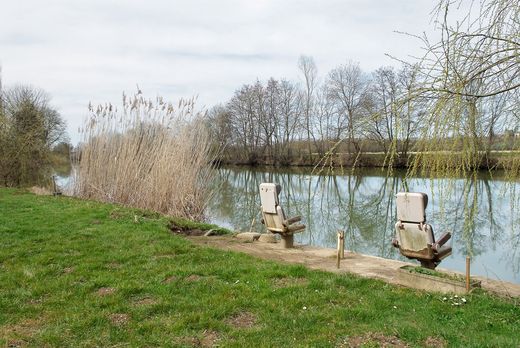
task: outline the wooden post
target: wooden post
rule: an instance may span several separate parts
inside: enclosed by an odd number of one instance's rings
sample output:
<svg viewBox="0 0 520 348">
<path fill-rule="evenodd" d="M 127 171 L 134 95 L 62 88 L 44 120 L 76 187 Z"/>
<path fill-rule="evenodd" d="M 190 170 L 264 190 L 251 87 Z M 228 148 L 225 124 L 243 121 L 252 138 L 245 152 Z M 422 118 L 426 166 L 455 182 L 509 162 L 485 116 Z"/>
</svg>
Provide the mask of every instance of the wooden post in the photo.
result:
<svg viewBox="0 0 520 348">
<path fill-rule="evenodd" d="M 466 291 L 469 292 L 470 290 L 470 261 L 471 259 L 468 255 L 466 258 Z"/>
<path fill-rule="evenodd" d="M 340 255 L 341 259 L 344 259 L 345 257 L 345 231 L 340 231 Z"/>
<path fill-rule="evenodd" d="M 338 231 L 337 234 L 337 266 L 338 270 L 340 268 L 341 250 L 341 241 L 342 243 L 341 231 Z"/>
</svg>

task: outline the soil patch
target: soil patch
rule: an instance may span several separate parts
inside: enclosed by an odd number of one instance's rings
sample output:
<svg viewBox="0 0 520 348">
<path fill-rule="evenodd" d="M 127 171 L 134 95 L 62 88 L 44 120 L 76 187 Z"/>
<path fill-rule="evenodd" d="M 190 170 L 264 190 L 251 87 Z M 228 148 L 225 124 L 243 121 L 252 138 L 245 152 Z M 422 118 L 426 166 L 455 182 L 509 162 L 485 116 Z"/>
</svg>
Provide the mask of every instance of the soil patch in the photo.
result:
<svg viewBox="0 0 520 348">
<path fill-rule="evenodd" d="M 28 345 L 28 344 L 26 341 L 22 340 L 9 340 L 7 343 L 7 347 L 12 348 L 24 347 Z"/>
<path fill-rule="evenodd" d="M 395 336 L 389 336 L 379 333 L 367 333 L 361 336 L 345 337 L 342 341 L 338 343 L 337 347 L 349 347 L 355 348 L 375 345 L 378 347 L 388 348 L 391 347 L 399 347 L 397 348 L 409 347 L 407 344 Z"/>
<path fill-rule="evenodd" d="M 162 281 L 162 283 L 167 284 L 171 283 L 177 280 L 179 278 L 176 276 L 170 276 L 166 278 Z"/>
<path fill-rule="evenodd" d="M 127 314 L 121 313 L 114 313 L 109 316 L 110 323 L 116 326 L 122 326 L 127 324 L 130 318 L 131 317 Z"/>
<path fill-rule="evenodd" d="M 250 328 L 254 326 L 256 324 L 257 320 L 256 316 L 253 313 L 249 312 L 240 312 L 227 319 L 225 322 L 230 325 L 236 328 Z"/>
<path fill-rule="evenodd" d="M 191 282 L 196 282 L 200 280 L 201 280 L 202 277 L 198 275 L 192 274 L 194 275 L 191 275 L 185 278 L 186 281 Z"/>
<path fill-rule="evenodd" d="M 285 277 L 281 278 L 274 278 L 272 281 L 273 285 L 277 288 L 289 287 L 296 286 L 304 286 L 308 285 L 309 281 L 305 278 L 300 277 L 298 278 L 288 277 Z"/>
<path fill-rule="evenodd" d="M 107 268 L 113 270 L 121 268 L 123 266 L 120 263 L 116 262 L 112 262 L 106 265 Z"/>
<path fill-rule="evenodd" d="M 182 346 L 203 347 L 208 347 L 206 348 L 214 347 L 218 347 L 218 341 L 220 340 L 220 336 L 217 331 L 209 330 L 205 330 L 202 334 L 202 338 L 196 337 L 185 337 L 180 339 L 177 343 Z"/>
<path fill-rule="evenodd" d="M 187 236 L 204 236 L 207 231 L 202 230 L 198 229 L 193 229 L 185 227 L 178 226 L 170 221 L 168 227 L 173 234 L 179 234 Z"/>
<path fill-rule="evenodd" d="M 428 337 L 425 341 L 425 346 L 429 348 L 442 348 L 447 347 L 447 343 L 446 342 L 443 338 L 437 337 Z"/>
<path fill-rule="evenodd" d="M 174 253 L 171 253 L 167 254 L 159 254 L 154 256 L 155 259 L 171 259 L 175 258 L 176 255 Z"/>
<path fill-rule="evenodd" d="M 136 306 L 147 306 L 157 304 L 157 301 L 151 297 L 143 297 L 145 298 L 135 299 L 132 303 Z"/>
<path fill-rule="evenodd" d="M 73 272 L 74 270 L 74 268 L 72 267 L 67 267 L 63 269 L 63 273 L 65 274 L 69 274 Z"/>
<path fill-rule="evenodd" d="M 116 289 L 115 288 L 107 287 L 101 287 L 103 288 L 99 288 L 96 292 L 97 295 L 103 297 L 103 296 L 107 296 L 115 293 Z"/>
<path fill-rule="evenodd" d="M 220 338 L 219 334 L 215 331 L 210 330 L 206 330 L 203 332 L 203 336 L 200 341 L 200 345 L 203 347 L 213 347 L 217 346 L 217 342 L 221 339 Z"/>
</svg>

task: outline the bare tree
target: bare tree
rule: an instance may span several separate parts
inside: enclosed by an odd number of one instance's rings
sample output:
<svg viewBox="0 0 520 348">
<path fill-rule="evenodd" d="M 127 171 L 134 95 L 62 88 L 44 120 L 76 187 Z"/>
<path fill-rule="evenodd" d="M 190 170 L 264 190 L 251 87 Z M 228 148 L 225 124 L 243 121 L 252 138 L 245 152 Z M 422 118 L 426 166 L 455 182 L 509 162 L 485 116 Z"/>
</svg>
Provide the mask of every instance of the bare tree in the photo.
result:
<svg viewBox="0 0 520 348">
<path fill-rule="evenodd" d="M 315 91 L 317 84 L 317 68 L 314 61 L 312 57 L 303 55 L 299 57 L 298 66 L 304 77 L 305 85 L 303 95 L 303 100 L 304 106 L 303 111 L 308 150 L 309 156 L 313 155 L 312 154 L 312 146 L 311 139 L 312 131 L 311 122 L 312 114 L 314 103 L 315 95 Z"/>
<path fill-rule="evenodd" d="M 349 62 L 334 69 L 329 73 L 327 81 L 327 88 L 329 97 L 334 103 L 337 115 L 336 130 L 336 139 L 346 138 L 349 146 L 354 146 L 354 150 L 359 153 L 360 147 L 356 137 L 359 130 L 359 124 L 361 121 L 365 100 L 367 96 L 367 81 L 358 63 Z"/>
</svg>

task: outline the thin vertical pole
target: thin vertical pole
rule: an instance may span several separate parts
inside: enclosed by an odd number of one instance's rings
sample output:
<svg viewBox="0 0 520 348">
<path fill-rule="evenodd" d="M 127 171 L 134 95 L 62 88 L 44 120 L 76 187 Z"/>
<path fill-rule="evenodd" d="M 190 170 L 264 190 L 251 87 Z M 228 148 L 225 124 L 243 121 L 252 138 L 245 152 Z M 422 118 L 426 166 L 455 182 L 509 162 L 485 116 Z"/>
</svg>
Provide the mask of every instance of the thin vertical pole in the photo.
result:
<svg viewBox="0 0 520 348">
<path fill-rule="evenodd" d="M 338 231 L 337 234 L 337 266 L 338 270 L 340 268 L 341 250 L 341 231 Z"/>
<path fill-rule="evenodd" d="M 466 258 L 466 291 L 469 292 L 470 290 L 470 261 L 471 259 L 468 255 Z"/>
<path fill-rule="evenodd" d="M 345 257 L 345 231 L 340 231 L 340 255 L 341 259 L 344 259 Z"/>
</svg>

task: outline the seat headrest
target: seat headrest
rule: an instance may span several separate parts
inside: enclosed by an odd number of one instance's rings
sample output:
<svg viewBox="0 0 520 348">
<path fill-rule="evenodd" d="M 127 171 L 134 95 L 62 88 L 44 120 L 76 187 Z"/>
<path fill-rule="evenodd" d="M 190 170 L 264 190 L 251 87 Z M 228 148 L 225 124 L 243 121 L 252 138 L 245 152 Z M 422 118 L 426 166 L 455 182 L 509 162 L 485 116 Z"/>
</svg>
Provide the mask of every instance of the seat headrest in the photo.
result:
<svg viewBox="0 0 520 348">
<path fill-rule="evenodd" d="M 426 215 L 425 211 L 427 206 L 428 200 L 428 196 L 424 193 L 401 192 L 396 194 L 397 216 L 397 220 L 404 222 L 415 222 L 417 223 L 426 222 Z"/>
<path fill-rule="evenodd" d="M 273 183 L 261 183 L 260 186 L 260 195 L 262 210 L 263 212 L 268 213 L 277 214 L 276 206 L 279 205 L 278 195 L 281 191 L 281 186 Z"/>
</svg>

